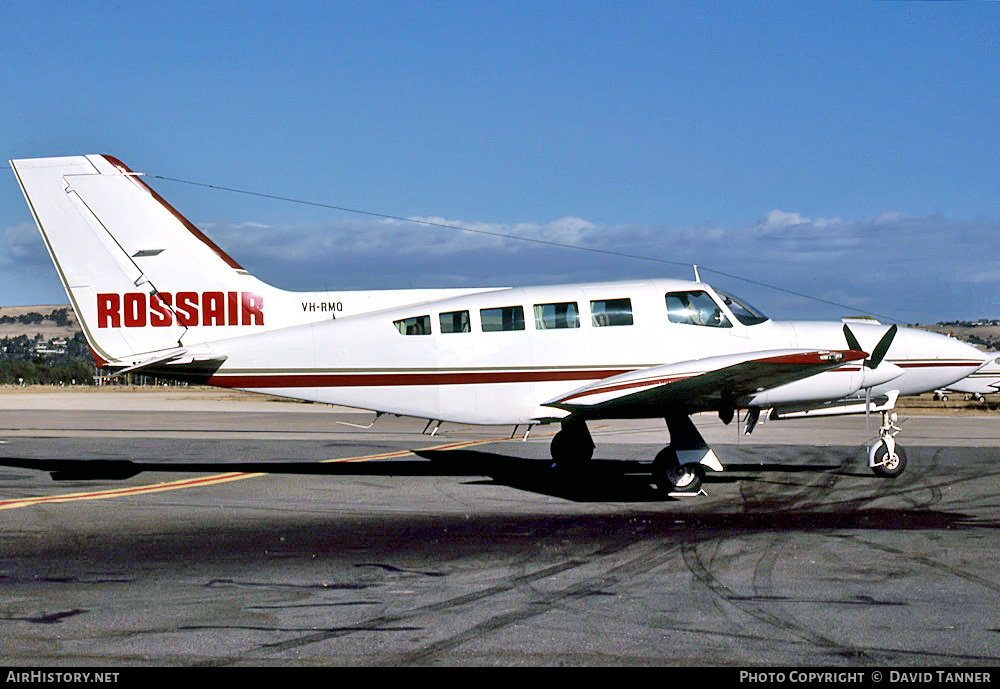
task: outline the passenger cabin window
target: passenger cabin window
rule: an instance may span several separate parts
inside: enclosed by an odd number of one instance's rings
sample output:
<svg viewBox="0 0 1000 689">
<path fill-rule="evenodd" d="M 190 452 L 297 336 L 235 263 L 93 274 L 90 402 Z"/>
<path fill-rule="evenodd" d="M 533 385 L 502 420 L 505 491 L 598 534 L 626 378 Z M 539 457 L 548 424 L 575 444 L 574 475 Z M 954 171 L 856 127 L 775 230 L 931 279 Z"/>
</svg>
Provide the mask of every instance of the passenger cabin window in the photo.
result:
<svg viewBox="0 0 1000 689">
<path fill-rule="evenodd" d="M 481 309 L 481 315 L 482 331 L 487 332 L 512 331 L 525 330 L 524 315 L 522 306 L 509 306 L 499 308 Z"/>
<path fill-rule="evenodd" d="M 460 311 L 441 313 L 439 317 L 440 327 L 441 333 L 463 333 L 471 331 L 469 311 L 464 310 Z"/>
<path fill-rule="evenodd" d="M 595 300 L 590 301 L 593 327 L 617 326 L 626 326 L 633 325 L 633 317 L 631 301 L 628 297 L 623 299 Z"/>
<path fill-rule="evenodd" d="M 406 335 L 431 335 L 431 320 L 429 315 L 424 315 L 415 317 L 397 320 L 394 321 L 394 325 L 401 334 Z"/>
<path fill-rule="evenodd" d="M 704 291 L 668 292 L 665 297 L 668 318 L 671 323 L 716 327 L 732 327 L 731 323 L 713 299 Z"/>
<path fill-rule="evenodd" d="M 580 328 L 580 323 L 578 307 L 576 301 L 566 303 L 540 304 L 534 305 L 535 326 L 537 330 L 543 330 L 573 328 Z"/>
</svg>

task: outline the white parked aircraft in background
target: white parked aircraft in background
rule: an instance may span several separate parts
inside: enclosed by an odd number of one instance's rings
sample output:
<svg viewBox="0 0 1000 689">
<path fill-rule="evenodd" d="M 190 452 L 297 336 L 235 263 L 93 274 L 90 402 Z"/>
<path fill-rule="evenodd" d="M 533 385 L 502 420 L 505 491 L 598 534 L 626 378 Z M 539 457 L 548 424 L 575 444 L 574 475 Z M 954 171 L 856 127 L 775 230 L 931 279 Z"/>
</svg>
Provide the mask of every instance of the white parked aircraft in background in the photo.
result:
<svg viewBox="0 0 1000 689">
<path fill-rule="evenodd" d="M 935 398 L 947 400 L 947 393 L 952 392 L 963 393 L 967 399 L 972 398 L 981 400 L 983 395 L 995 393 L 1000 391 L 1000 352 L 989 352 L 984 354 L 987 358 L 987 362 L 980 369 L 961 380 L 948 386 L 944 390 L 935 390 Z"/>
<path fill-rule="evenodd" d="M 279 290 L 255 279 L 119 161 L 107 155 L 10 161 L 98 364 L 105 367 L 431 420 L 478 424 L 561 424 L 550 449 L 557 466 L 589 459 L 595 449 L 586 422 L 607 418 L 665 418 L 671 442 L 653 461 L 654 478 L 661 490 L 697 491 L 704 468 L 724 469 L 689 418 L 695 413 L 715 410 L 726 423 L 741 409 L 748 409 L 748 430 L 752 430 L 762 410 L 803 411 L 855 396 L 868 401 L 927 392 L 963 379 L 984 364 L 981 352 L 950 337 L 918 330 L 863 323 L 775 322 L 742 301 L 701 282 L 654 280 L 498 289 L 365 291 L 296 293 Z M 884 414 L 880 441 L 870 449 L 869 465 L 876 474 L 891 477 L 903 472 L 907 457 L 894 443 L 894 427 Z"/>
</svg>

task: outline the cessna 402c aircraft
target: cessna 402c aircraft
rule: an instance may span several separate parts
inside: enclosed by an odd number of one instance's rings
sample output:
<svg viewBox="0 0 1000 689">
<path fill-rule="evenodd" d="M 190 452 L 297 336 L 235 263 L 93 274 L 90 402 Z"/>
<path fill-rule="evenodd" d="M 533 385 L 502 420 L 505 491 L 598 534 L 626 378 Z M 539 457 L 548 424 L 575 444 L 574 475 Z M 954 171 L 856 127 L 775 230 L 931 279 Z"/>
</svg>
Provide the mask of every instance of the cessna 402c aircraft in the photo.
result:
<svg viewBox="0 0 1000 689">
<path fill-rule="evenodd" d="M 724 469 L 689 417 L 710 410 L 728 422 L 738 410 L 747 410 L 747 431 L 752 431 L 762 413 L 831 412 L 852 407 L 884 412 L 880 438 L 869 450 L 869 466 L 876 474 L 890 478 L 904 471 L 906 455 L 895 443 L 891 411 L 896 397 L 940 389 L 975 372 L 985 362 L 981 352 L 950 337 L 875 323 L 775 322 L 740 300 L 699 281 L 657 280 L 498 289 L 454 289 L 300 293 L 281 291 L 254 278 L 117 159 L 102 154 L 10 161 L 98 364 L 116 372 L 130 371 L 434 421 L 479 424 L 561 424 L 550 445 L 557 466 L 589 460 L 595 448 L 586 423 L 609 418 L 665 418 L 671 442 L 653 461 L 653 479 L 662 491 L 697 492 L 705 468 Z"/>
</svg>

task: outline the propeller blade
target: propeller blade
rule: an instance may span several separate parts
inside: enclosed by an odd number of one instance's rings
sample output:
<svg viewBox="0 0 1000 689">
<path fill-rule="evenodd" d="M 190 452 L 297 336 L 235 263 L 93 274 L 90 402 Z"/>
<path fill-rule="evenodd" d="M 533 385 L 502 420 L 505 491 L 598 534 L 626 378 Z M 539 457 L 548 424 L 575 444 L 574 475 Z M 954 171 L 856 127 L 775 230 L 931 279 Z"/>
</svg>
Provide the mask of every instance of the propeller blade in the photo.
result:
<svg viewBox="0 0 1000 689">
<path fill-rule="evenodd" d="M 858 341 L 847 324 L 844 324 L 843 329 L 844 333 L 849 349 L 856 351 L 863 351 Z"/>
<path fill-rule="evenodd" d="M 898 329 L 896 325 L 892 325 L 890 329 L 883 336 L 873 350 L 868 364 L 870 369 L 875 369 L 883 360 L 896 334 Z"/>
</svg>

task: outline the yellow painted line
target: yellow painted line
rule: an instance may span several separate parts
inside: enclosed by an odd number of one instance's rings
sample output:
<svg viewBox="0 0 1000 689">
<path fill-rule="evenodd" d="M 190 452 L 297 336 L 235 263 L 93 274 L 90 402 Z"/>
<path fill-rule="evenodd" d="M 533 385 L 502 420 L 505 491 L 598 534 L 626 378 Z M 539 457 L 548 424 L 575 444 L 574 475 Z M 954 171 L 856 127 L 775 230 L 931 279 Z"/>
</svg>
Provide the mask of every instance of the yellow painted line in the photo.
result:
<svg viewBox="0 0 1000 689">
<path fill-rule="evenodd" d="M 189 479 L 139 486 L 98 491 L 0 501 L 0 510 L 13 509 L 39 504 L 73 502 L 77 501 L 103 499 L 213 485 L 269 475 L 266 473 L 233 472 L 192 479 Z M 433 451 L 450 450 L 508 440 L 508 438 L 492 438 L 494 439 L 453 442 L 416 450 L 402 450 L 361 456 L 323 460 L 318 463 L 359 462 L 400 457 L 412 455 L 419 451 Z"/>
</svg>

